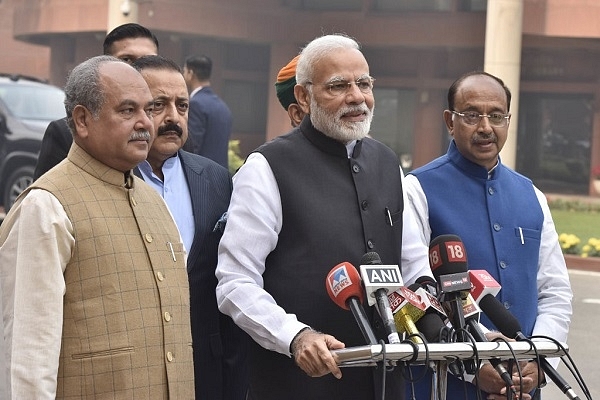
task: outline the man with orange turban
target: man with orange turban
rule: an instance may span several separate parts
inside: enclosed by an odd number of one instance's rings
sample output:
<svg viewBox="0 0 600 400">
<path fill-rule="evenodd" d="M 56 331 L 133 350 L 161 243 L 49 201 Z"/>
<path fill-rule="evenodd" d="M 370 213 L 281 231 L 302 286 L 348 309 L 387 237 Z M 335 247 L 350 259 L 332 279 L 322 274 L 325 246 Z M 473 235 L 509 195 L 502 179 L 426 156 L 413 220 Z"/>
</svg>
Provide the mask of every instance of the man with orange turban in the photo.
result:
<svg viewBox="0 0 600 400">
<path fill-rule="evenodd" d="M 298 126 L 304 117 L 304 113 L 299 106 L 294 95 L 294 87 L 296 84 L 296 67 L 299 55 L 295 57 L 285 66 L 279 71 L 275 85 L 277 96 L 282 106 L 287 110 L 292 126 L 294 127 Z"/>
</svg>

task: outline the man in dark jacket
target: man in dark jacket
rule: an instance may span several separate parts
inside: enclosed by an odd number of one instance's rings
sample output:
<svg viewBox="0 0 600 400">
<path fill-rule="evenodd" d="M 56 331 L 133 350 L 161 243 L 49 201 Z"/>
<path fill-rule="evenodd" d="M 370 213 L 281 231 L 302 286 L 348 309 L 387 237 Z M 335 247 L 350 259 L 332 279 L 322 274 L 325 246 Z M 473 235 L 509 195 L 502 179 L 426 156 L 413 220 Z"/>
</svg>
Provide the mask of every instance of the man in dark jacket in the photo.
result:
<svg viewBox="0 0 600 400">
<path fill-rule="evenodd" d="M 212 60 L 206 55 L 188 57 L 185 61 L 183 71 L 190 94 L 189 127 L 190 143 L 185 147 L 190 151 L 213 160 L 227 168 L 228 164 L 228 145 L 233 123 L 232 113 L 225 102 L 210 88 L 210 78 L 212 71 Z"/>
<path fill-rule="evenodd" d="M 154 102 L 153 115 L 156 137 L 145 161 L 139 164 L 136 173 L 159 192 L 167 204 L 180 231 L 188 258 L 187 267 L 190 286 L 190 300 L 196 400 L 245 400 L 247 387 L 246 352 L 247 335 L 238 328 L 229 317 L 218 311 L 215 298 L 217 253 L 218 244 L 221 237 L 231 193 L 231 180 L 228 170 L 210 159 L 180 150 L 188 137 L 187 122 L 189 99 L 184 79 L 178 65 L 171 60 L 158 56 L 146 56 L 134 61 L 133 66 L 140 71 L 149 86 Z"/>
<path fill-rule="evenodd" d="M 234 188 L 228 214 L 228 221 L 219 249 L 217 298 L 220 310 L 231 316 L 254 340 L 249 353 L 250 394 L 254 400 L 358 399 L 373 400 L 382 397 L 381 377 L 386 373 L 385 398 L 401 400 L 405 394 L 400 369 L 390 372 L 377 368 L 348 368 L 341 371 L 331 350 L 352 346 L 365 345 L 365 341 L 351 313 L 335 305 L 327 294 L 325 281 L 328 273 L 337 264 L 348 262 L 358 266 L 365 252 L 378 252 L 383 264 L 401 264 L 404 283 L 409 285 L 422 275 L 431 276 L 428 259 L 428 248 L 417 240 L 417 227 L 409 208 L 404 206 L 401 171 L 394 151 L 368 136 L 374 107 L 373 82 L 366 59 L 353 39 L 340 35 L 327 35 L 310 42 L 301 53 L 296 70 L 295 98 L 306 115 L 298 127 L 266 144 L 250 155 L 234 177 Z M 380 322 L 374 325 L 375 334 L 382 339 L 385 335 Z M 371 306 L 367 311 L 374 321 L 376 314 Z"/>
</svg>

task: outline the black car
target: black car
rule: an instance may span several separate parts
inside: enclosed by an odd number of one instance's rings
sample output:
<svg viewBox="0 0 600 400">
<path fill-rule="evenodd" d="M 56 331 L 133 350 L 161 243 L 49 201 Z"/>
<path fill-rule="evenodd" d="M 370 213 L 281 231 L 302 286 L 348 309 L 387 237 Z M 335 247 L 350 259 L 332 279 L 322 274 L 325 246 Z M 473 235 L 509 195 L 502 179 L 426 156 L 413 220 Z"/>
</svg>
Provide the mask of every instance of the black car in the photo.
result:
<svg viewBox="0 0 600 400">
<path fill-rule="evenodd" d="M 60 89 L 36 78 L 0 73 L 0 205 L 7 211 L 18 196 L 32 181 L 34 170 L 40 150 L 44 132 L 50 121 L 65 117 L 64 100 L 64 92 Z"/>
</svg>

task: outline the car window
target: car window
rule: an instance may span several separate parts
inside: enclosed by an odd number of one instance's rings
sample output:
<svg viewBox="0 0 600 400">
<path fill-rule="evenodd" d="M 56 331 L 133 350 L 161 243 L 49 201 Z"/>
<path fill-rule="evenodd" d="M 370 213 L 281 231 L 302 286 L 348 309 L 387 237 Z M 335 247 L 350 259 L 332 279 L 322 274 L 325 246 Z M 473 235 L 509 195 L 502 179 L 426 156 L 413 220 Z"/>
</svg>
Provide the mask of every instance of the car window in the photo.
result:
<svg viewBox="0 0 600 400">
<path fill-rule="evenodd" d="M 45 120 L 49 121 L 59 119 L 65 116 L 64 103 L 64 92 L 56 87 L 48 86 L 34 86 L 15 84 L 10 85 L 0 85 L 0 96 L 7 107 L 14 116 L 19 119 L 38 120 Z"/>
</svg>

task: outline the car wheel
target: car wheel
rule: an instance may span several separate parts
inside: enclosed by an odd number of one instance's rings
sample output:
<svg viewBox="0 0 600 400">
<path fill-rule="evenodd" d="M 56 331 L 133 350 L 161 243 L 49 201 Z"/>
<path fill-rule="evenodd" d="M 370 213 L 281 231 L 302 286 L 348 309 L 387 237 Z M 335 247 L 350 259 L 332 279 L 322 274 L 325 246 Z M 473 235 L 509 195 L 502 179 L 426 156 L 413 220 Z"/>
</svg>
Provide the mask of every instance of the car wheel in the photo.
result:
<svg viewBox="0 0 600 400">
<path fill-rule="evenodd" d="M 3 203 L 7 211 L 14 203 L 19 194 L 25 190 L 33 181 L 34 170 L 34 166 L 21 166 L 9 175 L 5 183 L 3 198 Z"/>
</svg>

